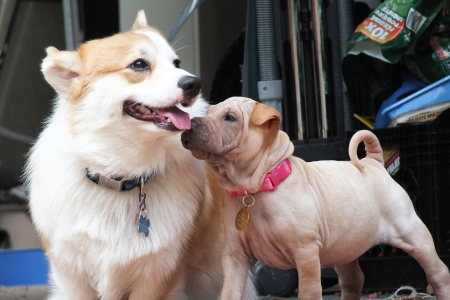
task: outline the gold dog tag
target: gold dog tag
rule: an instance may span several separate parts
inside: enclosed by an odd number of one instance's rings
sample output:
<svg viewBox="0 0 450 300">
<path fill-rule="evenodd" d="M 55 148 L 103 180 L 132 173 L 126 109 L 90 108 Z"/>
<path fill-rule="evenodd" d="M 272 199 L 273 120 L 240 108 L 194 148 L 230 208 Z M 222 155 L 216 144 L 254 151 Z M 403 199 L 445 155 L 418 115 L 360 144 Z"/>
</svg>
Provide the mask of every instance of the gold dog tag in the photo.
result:
<svg viewBox="0 0 450 300">
<path fill-rule="evenodd" d="M 249 207 L 245 206 L 241 208 L 237 214 L 235 220 L 235 225 L 236 229 L 240 231 L 244 229 L 246 226 L 249 220 L 249 213 L 248 208 Z"/>
<path fill-rule="evenodd" d="M 244 229 L 246 226 L 249 220 L 250 215 L 249 214 L 249 208 L 253 206 L 255 203 L 255 199 L 253 195 L 246 192 L 245 191 L 245 196 L 243 196 L 242 201 L 243 206 L 238 212 L 235 219 L 235 225 L 236 229 L 240 231 Z"/>
</svg>

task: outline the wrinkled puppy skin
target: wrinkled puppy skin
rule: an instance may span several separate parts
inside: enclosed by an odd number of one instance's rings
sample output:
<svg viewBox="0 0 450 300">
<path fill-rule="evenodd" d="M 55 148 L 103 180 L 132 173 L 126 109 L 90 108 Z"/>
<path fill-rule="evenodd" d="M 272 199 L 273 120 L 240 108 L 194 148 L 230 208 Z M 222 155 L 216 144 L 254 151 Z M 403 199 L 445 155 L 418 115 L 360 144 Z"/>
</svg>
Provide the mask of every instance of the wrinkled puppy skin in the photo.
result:
<svg viewBox="0 0 450 300">
<path fill-rule="evenodd" d="M 341 289 L 341 300 L 360 300 L 364 277 L 358 263 L 358 257 L 374 245 L 387 244 L 401 249 L 414 257 L 424 270 L 438 300 L 450 300 L 450 275 L 447 268 L 437 255 L 431 234 L 417 215 L 407 193 L 390 176 L 384 168 L 382 150 L 378 140 L 374 134 L 366 130 L 359 131 L 352 138 L 349 145 L 350 161 L 326 161 L 308 162 L 293 156 L 293 145 L 286 133 L 279 130 L 280 114 L 270 107 L 247 98 L 234 97 L 209 108 L 207 116 L 192 119 L 192 129 L 181 134 L 183 146 L 191 151 L 194 156 L 208 162 L 217 179 L 217 184 L 226 191 L 247 191 L 254 199 L 254 205 L 248 208 L 249 220 L 239 232 L 235 226 L 235 220 L 243 206 L 243 195 L 237 196 L 226 195 L 224 202 L 224 218 L 227 241 L 222 260 L 224 271 L 224 283 L 220 299 L 240 299 L 244 289 L 250 263 L 254 257 L 274 267 L 286 269 L 297 268 L 299 275 L 299 298 L 309 300 L 322 299 L 320 276 L 321 266 L 334 266 L 339 278 Z M 291 172 L 273 191 L 258 191 L 266 175 L 287 158 L 292 168 Z M 365 145 L 367 156 L 360 160 L 357 155 L 357 147 L 362 141 Z"/>
</svg>

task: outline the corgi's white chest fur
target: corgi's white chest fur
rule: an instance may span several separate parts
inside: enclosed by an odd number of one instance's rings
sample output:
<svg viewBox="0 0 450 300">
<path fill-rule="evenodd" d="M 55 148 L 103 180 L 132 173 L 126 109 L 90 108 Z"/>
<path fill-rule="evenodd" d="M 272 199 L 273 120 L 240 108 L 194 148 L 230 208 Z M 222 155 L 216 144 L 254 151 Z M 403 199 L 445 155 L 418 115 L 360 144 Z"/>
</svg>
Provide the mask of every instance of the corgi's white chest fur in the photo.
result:
<svg viewBox="0 0 450 300">
<path fill-rule="evenodd" d="M 153 159 L 147 162 L 137 154 L 126 159 L 126 163 L 130 165 L 137 164 L 146 165 L 148 172 L 156 172 L 145 185 L 147 211 L 151 224 L 149 238 L 137 232 L 135 221 L 139 208 L 139 187 L 129 191 L 117 191 L 94 183 L 86 177 L 86 168 L 89 162 L 78 154 L 80 146 L 75 138 L 71 137 L 64 117 L 59 117 L 66 112 L 65 107 L 57 107 L 55 114 L 43 132 L 31 156 L 30 165 L 32 170 L 31 195 L 33 200 L 30 204 L 36 226 L 52 230 L 49 236 L 52 240 L 71 240 L 74 236 L 81 235 L 97 241 L 114 250 L 122 263 L 127 261 L 127 257 L 134 258 L 156 251 L 174 241 L 181 242 L 176 238 L 177 232 L 185 230 L 186 223 L 191 222 L 198 208 L 203 188 L 204 171 L 200 161 L 193 160 L 188 152 L 178 148 L 177 161 L 167 161 L 170 150 L 164 147 L 177 146 L 179 135 L 170 136 L 174 145 L 158 143 L 158 152 L 151 155 L 161 156 L 167 164 L 164 171 L 160 167 L 161 161 L 155 166 Z M 100 164 L 103 154 L 99 153 L 99 157 L 91 160 Z M 173 220 L 178 221 L 172 227 L 166 224 L 173 224 Z M 109 149 L 113 152 L 118 149 Z M 181 162 L 183 156 L 185 161 Z M 197 182 L 193 179 L 198 178 Z"/>
<path fill-rule="evenodd" d="M 58 105 L 54 114 L 34 147 L 29 163 L 31 199 L 30 206 L 34 222 L 39 232 L 45 233 L 45 240 L 52 245 L 47 255 L 59 257 L 59 263 L 77 269 L 77 273 L 87 276 L 107 289 L 113 289 L 105 280 L 122 265 L 124 274 L 147 273 L 146 268 L 154 269 L 153 263 L 162 264 L 166 267 L 175 266 L 178 254 L 192 232 L 194 220 L 201 204 L 205 174 L 201 162 L 193 159 L 188 152 L 177 146 L 179 135 L 164 138 L 158 144 L 158 152 L 153 151 L 153 155 L 161 157 L 164 162 L 152 160 L 146 161 L 145 152 L 142 158 L 138 153 L 125 159 L 128 165 L 139 165 L 155 173 L 145 185 L 146 205 L 150 226 L 149 237 L 145 236 L 137 230 L 136 219 L 139 209 L 139 187 L 128 191 L 117 191 L 94 183 L 86 177 L 87 160 L 79 154 L 85 152 L 82 145 L 70 133 L 67 116 L 68 111 L 66 105 Z M 93 157 L 91 163 L 103 164 L 102 159 L 108 160 L 115 154 Z M 171 159 L 172 147 L 177 148 L 177 159 Z M 165 251 L 157 252 L 168 248 L 176 254 Z M 120 280 L 132 280 L 127 275 Z M 117 168 L 125 162 L 120 161 Z M 135 272 L 129 272 L 129 267 Z M 114 153 L 115 149 L 109 149 Z"/>
</svg>

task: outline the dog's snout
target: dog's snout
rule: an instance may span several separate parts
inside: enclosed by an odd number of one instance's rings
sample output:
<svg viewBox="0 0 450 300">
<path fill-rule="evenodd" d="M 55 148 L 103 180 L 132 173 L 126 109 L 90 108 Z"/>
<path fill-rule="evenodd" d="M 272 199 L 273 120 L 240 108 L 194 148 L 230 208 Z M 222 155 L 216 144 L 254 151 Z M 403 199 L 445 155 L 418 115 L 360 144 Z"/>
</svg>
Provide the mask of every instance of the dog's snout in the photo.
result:
<svg viewBox="0 0 450 300">
<path fill-rule="evenodd" d="M 183 147 L 189 150 L 190 150 L 192 146 L 192 142 L 195 144 L 199 137 L 198 134 L 199 134 L 198 130 L 201 126 L 201 122 L 200 118 L 196 117 L 195 117 L 191 119 L 191 129 L 189 130 L 184 131 L 181 136 L 181 140 Z"/>
<path fill-rule="evenodd" d="M 191 130 L 194 130 L 201 122 L 199 118 L 197 117 L 195 117 L 191 119 Z"/>
<path fill-rule="evenodd" d="M 189 150 L 190 145 L 189 141 L 190 135 L 190 131 L 184 131 L 181 136 L 181 140 L 182 144 L 183 147 Z"/>
<path fill-rule="evenodd" d="M 185 100 L 189 101 L 190 100 L 199 94 L 201 86 L 201 81 L 198 77 L 192 76 L 184 76 L 179 80 L 178 84 L 178 88 L 179 87 L 183 90 L 183 94 L 185 98 Z"/>
<path fill-rule="evenodd" d="M 201 82 L 199 78 L 195 76 L 184 76 L 179 80 L 178 85 L 184 92 L 190 92 L 188 93 L 198 94 L 198 93 L 200 90 L 201 86 Z"/>
</svg>

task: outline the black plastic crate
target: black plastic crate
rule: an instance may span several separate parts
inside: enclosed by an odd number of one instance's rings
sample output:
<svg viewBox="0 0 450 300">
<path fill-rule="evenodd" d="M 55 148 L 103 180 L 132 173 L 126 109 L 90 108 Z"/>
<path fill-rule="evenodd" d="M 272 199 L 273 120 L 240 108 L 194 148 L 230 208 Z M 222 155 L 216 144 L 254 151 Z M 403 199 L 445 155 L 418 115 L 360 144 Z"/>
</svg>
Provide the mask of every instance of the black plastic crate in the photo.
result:
<svg viewBox="0 0 450 300">
<path fill-rule="evenodd" d="M 397 173 L 392 177 L 403 186 L 410 196 L 418 214 L 429 229 L 433 236 L 437 250 L 440 256 L 450 255 L 450 123 L 427 123 L 425 124 L 405 125 L 399 127 L 375 130 L 384 150 L 390 148 L 398 149 L 400 156 L 400 167 Z"/>
</svg>

